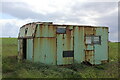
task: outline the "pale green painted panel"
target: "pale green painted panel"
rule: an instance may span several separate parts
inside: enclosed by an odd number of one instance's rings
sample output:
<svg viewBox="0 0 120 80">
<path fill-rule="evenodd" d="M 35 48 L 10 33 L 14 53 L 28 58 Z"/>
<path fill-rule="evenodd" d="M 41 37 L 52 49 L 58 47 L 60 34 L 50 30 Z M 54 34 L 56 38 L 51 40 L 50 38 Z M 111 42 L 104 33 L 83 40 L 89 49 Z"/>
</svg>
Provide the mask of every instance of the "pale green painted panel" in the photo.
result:
<svg viewBox="0 0 120 80">
<path fill-rule="evenodd" d="M 55 65 L 56 63 L 56 38 L 34 38 L 34 61 L 37 62 L 42 62 L 42 63 Z"/>
<path fill-rule="evenodd" d="M 80 53 L 81 57 L 80 55 L 80 62 L 84 61 L 85 59 L 85 55 L 84 48 L 85 50 L 84 38 L 85 34 L 84 36 L 84 27 L 79 27 L 79 37 L 78 35 L 79 39 L 79 42 L 80 46 L 79 44 L 79 49 L 78 49 Z"/>
<path fill-rule="evenodd" d="M 39 25 L 37 26 L 36 37 L 56 37 L 56 27 L 52 25 L 46 25 L 48 24 L 44 25 L 46 24 L 42 25 Z"/>
<path fill-rule="evenodd" d="M 72 29 L 70 25 L 69 27 L 66 28 L 66 34 L 57 34 L 57 65 L 71 64 L 73 63 L 73 57 L 63 57 L 63 51 L 73 51 L 73 29 L 72 31 L 73 27 Z"/>
<path fill-rule="evenodd" d="M 65 62 L 63 60 L 63 54 L 62 56 L 63 52 L 63 43 L 64 45 L 63 40 L 63 34 L 57 34 L 57 65 L 61 65 Z"/>
<path fill-rule="evenodd" d="M 41 48 L 40 44 L 41 46 L 40 42 L 40 38 L 34 38 L 34 62 L 43 62 L 45 61 L 40 61 L 40 56 L 41 57 L 41 58 L 42 59 L 43 59 L 42 55 L 41 50 L 40 52 Z"/>
<path fill-rule="evenodd" d="M 56 27 L 52 25 L 48 25 L 48 36 L 51 37 L 56 37 Z"/>
<path fill-rule="evenodd" d="M 40 38 L 44 41 L 42 42 L 43 44 L 41 45 L 45 45 L 43 47 L 43 50 L 44 48 L 43 53 L 47 54 L 46 55 L 45 62 L 46 64 L 50 64 L 55 65 L 56 63 L 56 38 L 47 38 L 43 39 L 45 38 Z"/>
<path fill-rule="evenodd" d="M 27 39 L 27 60 L 31 60 L 32 62 L 33 58 L 32 60 L 33 52 L 33 39 Z"/>
<path fill-rule="evenodd" d="M 79 63 L 80 63 L 85 60 L 85 56 L 84 47 L 84 27 L 74 27 L 74 60 L 78 62 Z"/>
<path fill-rule="evenodd" d="M 85 50 L 94 50 L 94 46 L 92 45 L 86 45 L 85 48 L 86 46 Z"/>
<path fill-rule="evenodd" d="M 96 35 L 101 35 L 101 45 L 94 45 L 95 47 L 95 64 L 101 64 L 101 61 L 104 60 L 108 60 L 108 29 L 106 28 L 97 28 L 96 31 Z"/>
</svg>

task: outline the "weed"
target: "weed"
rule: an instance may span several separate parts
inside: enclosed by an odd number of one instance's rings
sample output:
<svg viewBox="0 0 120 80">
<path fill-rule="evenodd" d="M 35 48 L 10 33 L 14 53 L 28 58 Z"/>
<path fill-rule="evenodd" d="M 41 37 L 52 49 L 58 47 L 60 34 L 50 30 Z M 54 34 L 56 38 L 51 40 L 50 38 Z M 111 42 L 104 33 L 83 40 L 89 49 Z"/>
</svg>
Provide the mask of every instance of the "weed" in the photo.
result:
<svg viewBox="0 0 120 80">
<path fill-rule="evenodd" d="M 2 68 L 3 78 L 117 78 L 118 76 L 118 46 L 116 45 L 120 44 L 120 43 L 109 43 L 109 56 L 110 62 L 108 63 L 95 66 L 89 66 L 84 64 L 78 63 L 76 62 L 71 65 L 63 67 L 59 66 L 48 65 L 41 63 L 34 63 L 26 60 L 24 61 L 18 62 L 16 58 L 17 54 L 17 39 L 15 38 L 3 38 L 2 48 L 3 46 L 2 55 Z"/>
</svg>

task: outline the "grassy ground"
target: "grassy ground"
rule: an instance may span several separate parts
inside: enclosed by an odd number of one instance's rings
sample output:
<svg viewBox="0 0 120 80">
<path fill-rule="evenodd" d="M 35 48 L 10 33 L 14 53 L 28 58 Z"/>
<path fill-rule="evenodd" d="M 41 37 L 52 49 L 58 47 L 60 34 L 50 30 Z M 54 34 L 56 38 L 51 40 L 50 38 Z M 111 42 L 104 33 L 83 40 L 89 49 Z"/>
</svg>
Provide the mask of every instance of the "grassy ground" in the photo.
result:
<svg viewBox="0 0 120 80">
<path fill-rule="evenodd" d="M 3 78 L 77 78 L 75 77 L 84 78 L 117 78 L 118 76 L 118 43 L 114 43 L 110 42 L 109 46 L 110 46 L 109 50 L 110 54 L 109 53 L 110 61 L 109 63 L 108 63 L 96 66 L 88 66 L 83 64 L 79 64 L 75 63 L 70 66 L 65 67 L 57 66 L 47 65 L 40 63 L 34 63 L 27 61 L 20 62 L 18 63 L 16 58 L 17 54 L 17 39 L 15 38 L 3 38 L 2 41 L 3 41 L 2 46 L 2 57 L 3 63 L 2 61 L 3 67 L 2 65 L 3 72 L 2 70 L 3 76 Z"/>
</svg>

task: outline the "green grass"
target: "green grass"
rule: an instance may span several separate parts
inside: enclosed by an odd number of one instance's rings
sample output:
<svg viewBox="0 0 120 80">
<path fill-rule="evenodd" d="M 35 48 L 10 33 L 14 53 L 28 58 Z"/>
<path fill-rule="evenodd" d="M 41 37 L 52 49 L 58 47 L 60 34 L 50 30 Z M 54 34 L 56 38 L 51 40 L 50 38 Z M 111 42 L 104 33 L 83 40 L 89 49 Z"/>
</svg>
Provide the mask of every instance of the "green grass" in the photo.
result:
<svg viewBox="0 0 120 80">
<path fill-rule="evenodd" d="M 110 52 L 109 55 L 110 62 L 105 64 L 103 64 L 96 66 L 90 66 L 82 64 L 75 63 L 69 66 L 57 66 L 47 65 L 40 63 L 34 63 L 27 61 L 19 62 L 18 63 L 16 58 L 17 54 L 17 39 L 15 38 L 3 38 L 2 41 L 2 59 L 3 60 L 2 64 L 2 70 L 3 78 L 78 78 L 76 77 L 81 78 L 117 78 L 118 76 L 118 43 L 112 43 L 112 42 L 108 45 L 110 46 L 109 51 Z"/>
<path fill-rule="evenodd" d="M 120 46 L 120 43 L 115 42 L 113 43 L 109 43 L 109 54 L 110 52 L 109 57 L 112 62 L 113 61 L 117 61 L 118 59 L 118 43 Z"/>
<path fill-rule="evenodd" d="M 17 48 L 18 50 L 17 45 L 17 39 L 15 38 L 3 38 L 2 41 L 2 54 L 3 52 L 2 57 L 11 56 L 16 56 L 17 54 Z"/>
</svg>

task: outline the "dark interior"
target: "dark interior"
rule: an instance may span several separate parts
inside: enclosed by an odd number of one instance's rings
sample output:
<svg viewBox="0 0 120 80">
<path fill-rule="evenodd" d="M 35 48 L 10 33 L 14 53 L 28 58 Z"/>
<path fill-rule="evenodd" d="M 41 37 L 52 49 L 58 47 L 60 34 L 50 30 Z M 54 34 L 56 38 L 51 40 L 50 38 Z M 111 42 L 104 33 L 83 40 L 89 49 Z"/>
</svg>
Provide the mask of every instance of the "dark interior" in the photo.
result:
<svg viewBox="0 0 120 80">
<path fill-rule="evenodd" d="M 26 53 L 27 45 L 26 47 L 27 42 L 26 39 L 23 39 L 23 59 L 26 59 Z"/>
<path fill-rule="evenodd" d="M 74 57 L 74 51 L 63 51 L 63 57 Z"/>
</svg>

